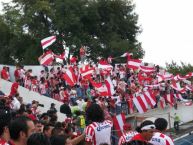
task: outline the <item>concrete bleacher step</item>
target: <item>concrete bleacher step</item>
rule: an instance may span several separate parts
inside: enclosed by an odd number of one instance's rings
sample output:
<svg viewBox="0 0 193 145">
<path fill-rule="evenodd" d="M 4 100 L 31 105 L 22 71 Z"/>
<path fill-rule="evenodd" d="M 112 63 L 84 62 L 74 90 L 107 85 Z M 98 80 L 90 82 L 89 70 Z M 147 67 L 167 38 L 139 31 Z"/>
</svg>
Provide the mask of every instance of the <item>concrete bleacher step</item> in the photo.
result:
<svg viewBox="0 0 193 145">
<path fill-rule="evenodd" d="M 59 122 L 60 121 L 64 121 L 66 117 L 66 115 L 59 112 L 60 108 L 60 107 L 63 103 L 48 97 L 42 95 L 36 92 L 31 91 L 21 86 L 20 85 L 18 91 L 20 95 L 23 99 L 24 103 L 30 103 L 34 100 L 38 101 L 39 103 L 44 105 L 44 107 L 38 107 L 42 114 L 43 113 L 48 111 L 46 110 L 49 110 L 51 103 L 54 103 L 58 112 L 57 113 Z M 0 79 L 0 90 L 6 94 L 7 96 L 10 92 L 11 86 L 12 86 L 12 82 L 7 81 L 2 79 Z"/>
</svg>

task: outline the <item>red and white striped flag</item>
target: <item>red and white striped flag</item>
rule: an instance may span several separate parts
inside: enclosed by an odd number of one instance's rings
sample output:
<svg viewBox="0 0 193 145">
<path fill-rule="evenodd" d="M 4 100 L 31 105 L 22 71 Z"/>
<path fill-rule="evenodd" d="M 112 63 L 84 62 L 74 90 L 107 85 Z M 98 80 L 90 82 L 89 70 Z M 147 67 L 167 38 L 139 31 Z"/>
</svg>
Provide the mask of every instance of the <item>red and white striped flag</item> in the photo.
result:
<svg viewBox="0 0 193 145">
<path fill-rule="evenodd" d="M 187 100 L 183 98 L 181 94 L 177 93 L 178 94 L 174 94 L 174 97 L 179 100 L 182 101 L 187 101 Z"/>
<path fill-rule="evenodd" d="M 155 71 L 155 67 L 153 66 L 146 66 L 141 64 L 139 68 L 140 68 L 140 70 L 146 73 L 150 73 Z"/>
<path fill-rule="evenodd" d="M 166 105 L 164 97 L 161 97 L 160 100 L 160 106 L 163 110 L 166 106 Z"/>
<path fill-rule="evenodd" d="M 177 84 L 176 81 L 173 81 L 171 85 L 170 86 L 177 91 L 182 92 L 180 93 L 185 93 L 186 89 L 185 88 L 181 88 L 179 81 Z"/>
<path fill-rule="evenodd" d="M 143 113 L 147 111 L 147 103 L 143 95 L 141 95 L 133 98 L 133 102 L 135 105 L 139 113 Z"/>
<path fill-rule="evenodd" d="M 193 72 L 189 72 L 186 76 L 186 78 L 189 78 L 193 76 Z"/>
<path fill-rule="evenodd" d="M 52 51 L 48 51 L 46 52 L 38 58 L 40 64 L 43 65 L 52 65 L 54 59 L 53 52 Z"/>
<path fill-rule="evenodd" d="M 81 67 L 79 71 L 79 72 L 83 78 L 89 79 L 92 75 L 94 71 L 94 68 L 92 67 L 89 66 L 91 65 L 85 65 Z"/>
<path fill-rule="evenodd" d="M 174 105 L 174 99 L 172 94 L 167 94 L 166 97 L 167 102 L 169 103 L 172 108 Z"/>
<path fill-rule="evenodd" d="M 123 125 L 124 125 L 126 121 L 125 116 L 122 112 L 121 114 L 117 115 L 112 118 L 113 120 L 113 124 L 115 128 L 115 130 L 116 130 L 119 137 L 121 137 L 123 133 Z"/>
<path fill-rule="evenodd" d="M 43 49 L 44 49 L 53 44 L 56 40 L 56 36 L 51 36 L 46 38 L 45 38 L 41 40 L 41 44 Z"/>
<path fill-rule="evenodd" d="M 152 108 L 156 105 L 156 101 L 155 97 L 149 89 L 148 91 L 146 91 L 143 93 L 145 97 L 146 100 L 151 107 Z"/>
<path fill-rule="evenodd" d="M 68 85 L 72 86 L 76 85 L 77 81 L 77 78 L 72 67 L 69 67 L 64 74 L 63 77 L 67 83 Z"/>
<path fill-rule="evenodd" d="M 180 76 L 178 73 L 174 78 L 174 80 L 178 81 L 179 80 L 184 80 L 188 78 L 185 76 Z"/>
<path fill-rule="evenodd" d="M 113 68 L 113 66 L 109 64 L 108 63 L 106 60 L 100 60 L 98 63 L 98 68 L 101 69 L 112 70 Z"/>
<path fill-rule="evenodd" d="M 109 75 L 105 80 L 105 82 L 108 92 L 109 96 L 111 96 L 115 94 L 115 92 L 113 84 L 111 79 Z"/>
<path fill-rule="evenodd" d="M 138 69 L 140 66 L 142 61 L 138 59 L 129 59 L 127 63 L 129 69 L 130 68 L 135 70 Z"/>
<path fill-rule="evenodd" d="M 109 96 L 109 94 L 108 90 L 106 86 L 106 84 L 96 82 L 92 80 L 89 81 L 92 83 L 93 87 L 95 87 L 95 89 L 99 95 L 100 96 Z"/>
<path fill-rule="evenodd" d="M 54 54 L 54 57 L 59 59 L 64 60 L 65 58 L 65 52 L 61 53 L 63 54 L 58 55 Z"/>
<path fill-rule="evenodd" d="M 186 84 L 185 89 L 190 91 L 193 92 L 193 87 L 191 85 L 187 85 Z"/>
<path fill-rule="evenodd" d="M 128 102 L 129 110 L 130 114 L 134 113 L 134 109 L 133 98 L 131 96 L 128 100 Z"/>
</svg>

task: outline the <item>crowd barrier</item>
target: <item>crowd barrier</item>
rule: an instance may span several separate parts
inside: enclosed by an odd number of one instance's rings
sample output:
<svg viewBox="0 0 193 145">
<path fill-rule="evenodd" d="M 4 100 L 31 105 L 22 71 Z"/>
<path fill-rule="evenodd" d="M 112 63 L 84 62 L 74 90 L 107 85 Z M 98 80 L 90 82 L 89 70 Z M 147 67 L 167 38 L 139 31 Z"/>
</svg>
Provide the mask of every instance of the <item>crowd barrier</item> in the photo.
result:
<svg viewBox="0 0 193 145">
<path fill-rule="evenodd" d="M 174 127 L 174 114 L 176 113 L 180 118 L 182 123 L 186 123 L 192 121 L 193 119 L 193 105 L 189 106 L 185 106 L 183 103 L 179 102 L 178 105 L 177 109 L 173 108 L 175 107 L 170 107 L 168 104 L 165 109 L 157 108 L 148 110 L 147 112 L 143 114 L 137 113 L 132 114 L 127 116 L 128 120 L 128 121 L 132 121 L 134 124 L 132 125 L 136 126 L 140 124 L 143 120 L 150 120 L 154 121 L 155 119 L 160 117 L 165 118 L 168 122 L 168 129 Z"/>
<path fill-rule="evenodd" d="M 20 95 L 23 99 L 24 103 L 30 103 L 34 100 L 38 101 L 39 103 L 44 105 L 44 107 L 39 107 L 39 108 L 42 114 L 43 113 L 48 111 L 46 110 L 49 110 L 51 103 L 54 103 L 58 112 L 57 113 L 59 122 L 60 121 L 64 121 L 66 117 L 66 115 L 59 112 L 60 108 L 60 107 L 63 103 L 60 102 L 51 98 L 44 96 L 36 92 L 31 91 L 23 87 L 19 86 L 18 90 Z M 9 82 L 2 79 L 0 79 L 0 90 L 6 94 L 8 95 L 10 93 L 11 85 L 12 87 L 12 82 Z"/>
</svg>

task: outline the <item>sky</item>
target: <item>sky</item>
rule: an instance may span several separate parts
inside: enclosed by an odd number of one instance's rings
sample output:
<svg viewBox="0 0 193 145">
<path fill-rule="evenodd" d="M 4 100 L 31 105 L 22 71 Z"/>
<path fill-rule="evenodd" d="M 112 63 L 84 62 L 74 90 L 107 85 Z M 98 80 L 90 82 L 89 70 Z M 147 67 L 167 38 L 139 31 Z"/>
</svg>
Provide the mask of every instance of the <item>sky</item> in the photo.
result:
<svg viewBox="0 0 193 145">
<path fill-rule="evenodd" d="M 145 50 L 145 54 L 144 61 L 164 66 L 166 62 L 170 63 L 172 60 L 180 64 L 180 61 L 187 63 L 193 64 L 193 10 L 192 8 L 193 4 L 193 0 L 133 0 L 136 5 L 136 12 L 139 16 L 139 24 L 142 26 L 143 32 L 139 35 L 138 40 L 142 42 L 142 46 Z"/>
<path fill-rule="evenodd" d="M 136 5 L 135 11 L 139 16 L 139 24 L 143 30 L 141 34 L 138 37 L 138 41 L 142 42 L 142 46 L 145 51 L 145 56 L 143 60 L 146 62 L 152 63 L 164 66 L 166 62 L 171 63 L 172 60 L 178 63 L 181 61 L 185 63 L 189 63 L 193 65 L 193 10 L 192 8 L 193 4 L 193 0 L 132 0 Z M 0 0 L 0 2 L 8 2 L 11 0 Z"/>
</svg>

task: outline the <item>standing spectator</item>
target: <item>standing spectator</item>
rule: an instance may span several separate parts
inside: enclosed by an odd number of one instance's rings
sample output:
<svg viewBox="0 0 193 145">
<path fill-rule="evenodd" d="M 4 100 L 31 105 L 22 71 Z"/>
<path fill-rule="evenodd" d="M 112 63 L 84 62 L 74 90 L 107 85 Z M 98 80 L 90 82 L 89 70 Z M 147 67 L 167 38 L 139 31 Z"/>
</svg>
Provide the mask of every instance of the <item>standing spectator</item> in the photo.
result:
<svg viewBox="0 0 193 145">
<path fill-rule="evenodd" d="M 9 95 L 12 99 L 18 92 L 19 82 L 18 84 L 19 80 L 17 80 L 17 81 L 13 83 L 11 87 L 11 91 Z"/>
<path fill-rule="evenodd" d="M 51 103 L 50 110 L 53 111 L 57 112 L 57 108 L 56 110 L 55 105 L 54 103 Z"/>
<path fill-rule="evenodd" d="M 174 117 L 174 127 L 176 131 L 179 131 L 179 128 L 180 118 L 175 112 Z"/>
<path fill-rule="evenodd" d="M 85 118 L 82 113 L 81 111 L 76 111 L 75 114 L 76 114 L 76 118 L 74 122 L 75 122 L 77 128 L 77 132 L 79 133 L 83 133 L 85 126 L 86 128 Z"/>
<path fill-rule="evenodd" d="M 86 140 L 86 145 L 100 145 L 102 143 L 106 143 L 110 145 L 111 143 L 111 138 L 110 140 L 111 134 L 111 127 L 113 126 L 112 121 L 108 120 L 105 120 L 104 115 L 104 113 L 100 106 L 97 104 L 92 104 L 92 105 L 88 107 L 86 114 L 87 114 L 87 118 L 90 122 L 91 120 L 91 124 L 86 127 L 86 135 L 85 142 Z"/>
<path fill-rule="evenodd" d="M 65 103 L 64 104 L 60 106 L 60 112 L 64 114 L 66 114 L 67 117 L 71 117 L 72 116 L 71 109 L 68 104 L 67 102 Z"/>
<path fill-rule="evenodd" d="M 12 121 L 11 122 L 9 126 L 9 130 L 11 139 L 10 144 L 13 145 L 27 145 L 27 140 L 30 135 L 34 132 L 35 127 L 33 121 L 27 117 L 23 116 L 22 116 L 20 117 L 19 117 Z"/>
<path fill-rule="evenodd" d="M 155 126 L 153 122 L 148 120 L 145 121 L 141 123 L 141 125 L 137 128 L 137 132 L 138 130 L 139 134 L 135 135 L 130 142 L 132 145 L 132 143 L 136 143 L 136 142 L 141 145 L 151 145 L 153 144 L 147 142 L 150 141 L 152 137 L 155 130 Z"/>
<path fill-rule="evenodd" d="M 15 81 L 20 80 L 20 66 L 18 65 L 17 64 L 16 69 L 14 72 Z"/>
<path fill-rule="evenodd" d="M 46 89 L 46 85 L 45 78 L 42 77 L 40 80 L 39 90 L 41 95 L 49 96 Z"/>
<path fill-rule="evenodd" d="M 78 105 L 80 111 L 83 111 L 83 105 L 85 102 L 80 96 L 77 101 L 76 101 Z"/>
<path fill-rule="evenodd" d="M 70 100 L 73 105 L 76 101 L 76 99 L 77 93 L 75 87 L 71 87 L 73 88 L 70 90 Z"/>
<path fill-rule="evenodd" d="M 8 71 L 7 73 L 7 68 L 8 67 L 4 66 L 1 72 L 1 78 L 8 81 L 9 80 Z"/>
<path fill-rule="evenodd" d="M 166 131 L 168 124 L 167 120 L 163 118 L 157 118 L 154 123 L 156 127 L 157 130 L 154 134 L 150 142 L 151 143 L 154 145 L 174 145 L 174 144 L 171 138 L 163 133 L 165 131 Z"/>
</svg>

